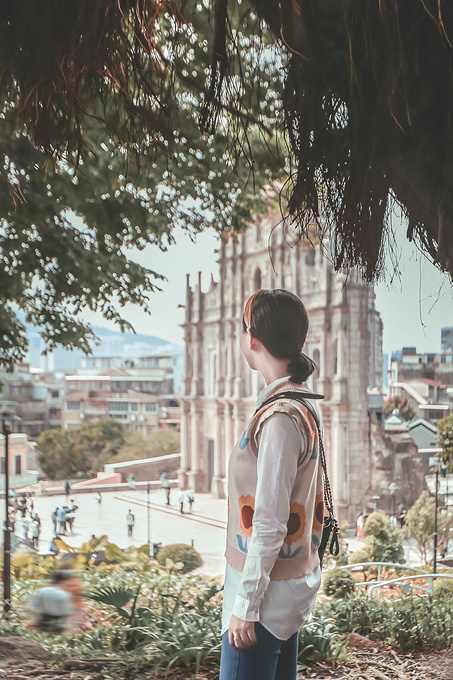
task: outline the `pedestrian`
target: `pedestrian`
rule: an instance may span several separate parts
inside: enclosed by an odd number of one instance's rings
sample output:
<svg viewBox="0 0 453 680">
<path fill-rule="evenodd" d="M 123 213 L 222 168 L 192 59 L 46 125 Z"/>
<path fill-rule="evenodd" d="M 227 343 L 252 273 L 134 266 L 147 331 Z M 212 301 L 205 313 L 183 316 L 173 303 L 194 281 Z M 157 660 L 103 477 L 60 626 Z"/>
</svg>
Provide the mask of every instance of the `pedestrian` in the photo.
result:
<svg viewBox="0 0 453 680">
<path fill-rule="evenodd" d="M 359 513 L 359 514 L 356 521 L 356 536 L 362 538 L 366 537 L 365 536 L 364 528 L 365 524 L 365 518 L 363 514 L 364 513 Z"/>
<path fill-rule="evenodd" d="M 32 517 L 34 510 L 34 498 L 32 494 L 29 499 L 29 512 Z"/>
<path fill-rule="evenodd" d="M 188 489 L 186 493 L 189 505 L 189 509 L 191 513 L 192 512 L 192 508 L 194 501 L 195 492 L 194 489 L 190 488 L 192 489 Z"/>
<path fill-rule="evenodd" d="M 128 537 L 132 537 L 135 523 L 135 517 L 131 510 L 130 508 L 126 517 L 127 524 L 128 530 Z"/>
<path fill-rule="evenodd" d="M 132 473 L 130 473 L 127 480 L 128 485 L 131 490 L 133 490 L 136 488 L 136 484 L 135 475 Z"/>
<path fill-rule="evenodd" d="M 32 547 L 37 550 L 38 550 L 39 543 L 40 529 L 40 524 L 39 519 L 40 518 L 34 517 L 31 523 L 30 533 L 31 535 Z"/>
<path fill-rule="evenodd" d="M 30 521 L 26 518 L 24 518 L 23 521 L 22 525 L 23 527 L 23 538 L 26 540 L 28 540 L 28 533 L 30 526 Z"/>
<path fill-rule="evenodd" d="M 62 534 L 66 534 L 66 511 L 65 507 L 60 507 L 62 508 L 57 508 L 57 519 L 59 527 L 58 528 L 58 533 Z"/>
<path fill-rule="evenodd" d="M 71 491 L 70 485 L 68 481 L 66 481 L 65 486 L 65 491 L 66 499 L 68 499 Z"/>
<path fill-rule="evenodd" d="M 400 526 L 401 530 L 404 527 L 406 519 L 407 512 L 406 508 L 403 507 L 399 516 L 398 519 Z"/>
<path fill-rule="evenodd" d="M 56 507 L 56 508 L 52 514 L 51 517 L 52 522 L 53 526 L 53 530 L 56 535 L 57 533 L 57 525 L 58 513 L 59 507 Z"/>
<path fill-rule="evenodd" d="M 257 409 L 230 455 L 228 478 L 228 517 L 225 578 L 222 618 L 222 645 L 220 680 L 296 680 L 298 631 L 312 610 L 321 581 L 318 547 L 321 539 L 324 512 L 322 468 L 319 459 L 318 415 L 313 400 L 306 406 L 288 396 L 269 403 L 269 398 L 281 393 L 293 392 L 315 398 L 305 382 L 316 366 L 302 351 L 309 325 L 307 312 L 300 299 L 287 290 L 259 290 L 250 297 L 245 306 L 239 344 L 249 368 L 260 372 L 266 385 L 257 398 Z"/>
<path fill-rule="evenodd" d="M 56 539 L 58 539 L 58 535 L 54 534 L 51 539 L 49 545 L 49 552 L 53 554 L 53 555 L 57 555 L 59 552 L 59 548 L 57 544 L 56 543 Z"/>
<path fill-rule="evenodd" d="M 96 499 L 99 506 L 102 504 L 102 497 L 100 492 L 98 491 L 96 495 Z"/>
<path fill-rule="evenodd" d="M 73 525 L 75 520 L 76 512 L 78 508 L 78 506 L 73 498 L 70 502 L 69 512 L 67 514 L 67 520 L 72 534 L 73 532 Z"/>
<path fill-rule="evenodd" d="M 44 587 L 33 596 L 29 609 L 33 614 L 32 626 L 34 629 L 55 632 L 62 632 L 70 629 L 71 625 L 71 618 L 74 614 L 71 593 L 65 591 L 65 581 L 69 580 L 72 576 L 72 570 L 62 570 L 55 572 L 52 581 L 52 585 Z"/>
<path fill-rule="evenodd" d="M 184 514 L 184 502 L 185 496 L 184 491 L 185 490 L 181 489 L 179 495 L 180 513 L 183 514 Z"/>
<path fill-rule="evenodd" d="M 18 505 L 18 509 L 21 515 L 21 517 L 23 520 L 25 516 L 27 511 L 27 501 L 25 497 L 23 497 L 19 500 Z M 30 512 L 31 517 L 32 516 L 33 512 Z"/>
<path fill-rule="evenodd" d="M 169 478 L 167 473 L 163 472 L 160 477 L 161 486 L 164 491 L 165 491 L 166 497 L 166 504 L 170 506 L 170 493 L 171 491 Z"/>
</svg>

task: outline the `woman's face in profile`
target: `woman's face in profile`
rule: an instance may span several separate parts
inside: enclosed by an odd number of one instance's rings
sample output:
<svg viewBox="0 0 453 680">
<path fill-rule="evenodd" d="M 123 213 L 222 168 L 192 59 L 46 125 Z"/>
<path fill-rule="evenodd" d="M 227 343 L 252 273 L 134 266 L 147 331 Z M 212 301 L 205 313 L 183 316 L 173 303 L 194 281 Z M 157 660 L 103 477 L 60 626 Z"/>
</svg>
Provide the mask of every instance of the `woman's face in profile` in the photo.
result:
<svg viewBox="0 0 453 680">
<path fill-rule="evenodd" d="M 239 339 L 239 343 L 243 354 L 250 368 L 254 370 L 257 370 L 254 364 L 254 356 L 253 352 L 250 347 L 250 333 L 243 319 L 241 326 L 241 331 Z"/>
</svg>

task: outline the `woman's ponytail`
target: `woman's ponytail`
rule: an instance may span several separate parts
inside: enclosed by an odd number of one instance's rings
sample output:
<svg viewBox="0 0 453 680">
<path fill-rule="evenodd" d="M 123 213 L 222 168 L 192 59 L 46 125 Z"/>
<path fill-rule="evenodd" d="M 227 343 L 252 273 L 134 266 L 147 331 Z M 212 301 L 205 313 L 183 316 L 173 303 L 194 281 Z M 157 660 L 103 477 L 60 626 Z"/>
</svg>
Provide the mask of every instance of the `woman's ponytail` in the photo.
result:
<svg viewBox="0 0 453 680">
<path fill-rule="evenodd" d="M 290 376 L 290 381 L 299 384 L 306 381 L 309 376 L 315 371 L 317 367 L 313 360 L 308 357 L 301 349 L 298 349 L 291 355 L 291 359 L 288 365 L 288 372 Z"/>
</svg>

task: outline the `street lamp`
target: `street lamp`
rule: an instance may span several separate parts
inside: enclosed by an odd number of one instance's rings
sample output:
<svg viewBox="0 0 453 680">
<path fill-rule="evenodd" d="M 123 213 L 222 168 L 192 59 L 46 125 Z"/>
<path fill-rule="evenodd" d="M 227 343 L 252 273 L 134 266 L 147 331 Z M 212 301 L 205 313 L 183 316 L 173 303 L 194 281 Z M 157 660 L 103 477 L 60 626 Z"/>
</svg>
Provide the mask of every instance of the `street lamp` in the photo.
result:
<svg viewBox="0 0 453 680">
<path fill-rule="evenodd" d="M 433 574 L 435 574 L 437 569 L 437 541 L 438 537 L 437 526 L 438 504 L 438 496 L 439 474 L 439 470 L 441 467 L 441 461 L 434 457 L 429 457 L 429 465 L 435 468 L 435 513 L 434 522 L 433 545 Z"/>
<path fill-rule="evenodd" d="M 392 513 L 393 517 L 395 517 L 396 511 L 395 507 L 396 505 L 396 492 L 399 488 L 397 484 L 393 482 L 388 486 L 389 490 L 392 495 Z"/>
<path fill-rule="evenodd" d="M 3 607 L 5 616 L 7 616 L 11 608 L 11 536 L 12 528 L 9 515 L 9 436 L 12 431 L 12 420 L 18 418 L 10 411 L 2 411 L 1 415 L 2 427 L 2 433 L 4 437 L 5 467 L 4 466 L 5 482 L 4 489 L 5 499 L 4 545 L 3 576 Z"/>
<path fill-rule="evenodd" d="M 150 505 L 149 501 L 150 485 L 149 481 L 147 481 L 147 540 L 149 548 L 150 549 L 151 542 L 150 541 Z"/>
</svg>

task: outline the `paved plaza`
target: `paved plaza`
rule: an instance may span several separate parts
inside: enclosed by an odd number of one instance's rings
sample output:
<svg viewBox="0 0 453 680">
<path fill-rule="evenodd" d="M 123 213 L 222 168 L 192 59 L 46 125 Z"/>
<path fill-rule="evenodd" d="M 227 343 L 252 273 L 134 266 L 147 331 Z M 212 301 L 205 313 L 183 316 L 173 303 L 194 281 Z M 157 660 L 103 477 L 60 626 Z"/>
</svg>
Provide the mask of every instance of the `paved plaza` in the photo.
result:
<svg viewBox="0 0 453 680">
<path fill-rule="evenodd" d="M 179 493 L 177 489 L 172 490 L 171 505 L 167 507 L 164 490 L 158 489 L 150 492 L 150 541 L 165 544 L 180 543 L 193 544 L 204 560 L 199 572 L 214 576 L 224 575 L 224 553 L 226 533 L 227 504 L 225 500 L 215 499 L 209 494 L 197 494 L 191 514 L 186 501 L 185 515 L 180 513 L 178 499 Z M 75 498 L 78 507 L 72 533 L 62 537 L 66 542 L 75 547 L 90 539 L 93 534 L 97 536 L 107 534 L 112 542 L 124 548 L 132 544 L 138 546 L 147 543 L 147 504 L 146 491 L 141 490 L 108 492 L 102 494 L 102 504 L 98 505 L 95 493 L 71 494 L 70 498 Z M 35 507 L 41 519 L 42 531 L 39 543 L 40 552 L 47 552 L 53 532 L 51 516 L 56 507 L 66 504 L 65 495 L 35 496 Z M 404 541 L 407 565 L 420 565 L 420 557 L 413 547 L 413 542 Z M 350 550 L 354 551 L 363 545 L 365 539 L 359 539 L 354 536 L 354 529 L 349 529 L 346 538 Z M 135 517 L 135 526 L 132 538 L 128 538 L 126 516 L 130 508 Z M 22 521 L 18 518 L 15 531 L 17 535 L 22 536 Z M 3 503 L 0 503 L 0 517 L 3 526 Z"/>
</svg>

